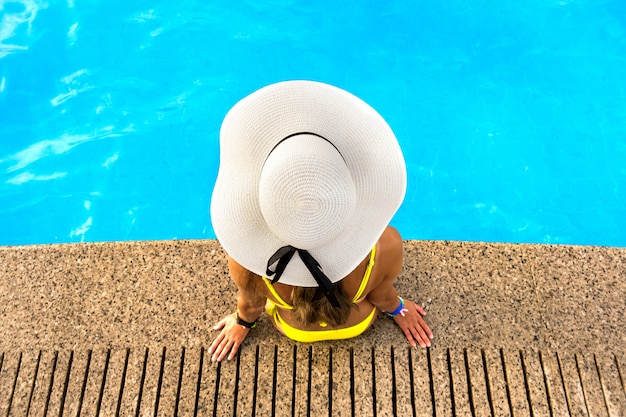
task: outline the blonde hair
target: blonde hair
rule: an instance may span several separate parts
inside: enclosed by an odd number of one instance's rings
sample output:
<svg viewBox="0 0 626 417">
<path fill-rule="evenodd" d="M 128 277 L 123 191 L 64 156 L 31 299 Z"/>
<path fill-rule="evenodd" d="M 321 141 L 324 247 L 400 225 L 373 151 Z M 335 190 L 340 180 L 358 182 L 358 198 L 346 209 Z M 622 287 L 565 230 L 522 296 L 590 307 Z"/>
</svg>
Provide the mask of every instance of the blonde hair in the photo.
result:
<svg viewBox="0 0 626 417">
<path fill-rule="evenodd" d="M 350 315 L 351 308 L 359 309 L 346 294 L 341 285 L 335 285 L 331 293 L 335 295 L 340 307 L 333 307 L 323 291 L 320 287 L 294 287 L 292 291 L 293 316 L 300 324 L 307 325 L 318 322 L 324 322 L 333 327 L 341 326 L 346 323 Z"/>
</svg>

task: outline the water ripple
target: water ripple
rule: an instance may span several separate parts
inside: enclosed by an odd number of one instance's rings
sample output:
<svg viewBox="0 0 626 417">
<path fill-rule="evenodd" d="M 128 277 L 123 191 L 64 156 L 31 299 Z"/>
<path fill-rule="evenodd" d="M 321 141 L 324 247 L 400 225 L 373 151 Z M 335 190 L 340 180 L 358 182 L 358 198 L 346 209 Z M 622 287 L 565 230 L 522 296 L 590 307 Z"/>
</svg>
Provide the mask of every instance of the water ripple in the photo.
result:
<svg viewBox="0 0 626 417">
<path fill-rule="evenodd" d="M 52 174 L 44 175 L 36 175 L 31 172 L 26 171 L 6 181 L 7 184 L 20 185 L 28 182 L 35 181 L 48 181 L 60 178 L 67 176 L 67 172 L 56 172 Z"/>
<path fill-rule="evenodd" d="M 0 19 L 0 59 L 15 52 L 28 50 L 28 44 L 21 44 L 18 39 L 8 43 L 4 42 L 10 39 L 15 38 L 24 31 L 27 38 L 31 36 L 33 23 L 39 10 L 47 7 L 47 3 L 35 0 L 23 0 L 11 2 L 12 6 L 10 10 L 5 7 L 4 2 L 0 2 L 0 11 L 3 12 Z M 24 7 L 17 8 L 18 4 Z"/>
<path fill-rule="evenodd" d="M 85 234 L 88 232 L 91 227 L 93 223 L 93 217 L 89 216 L 85 222 L 81 225 L 70 232 L 69 236 L 72 237 L 81 237 L 81 241 L 84 241 Z"/>
<path fill-rule="evenodd" d="M 107 126 L 92 133 L 86 134 L 69 134 L 65 133 L 59 137 L 54 139 L 48 139 L 35 143 L 20 151 L 1 159 L 0 164 L 7 163 L 14 163 L 5 171 L 10 173 L 26 167 L 44 158 L 54 155 L 59 155 L 67 153 L 76 147 L 87 142 L 121 136 L 125 132 L 132 131 L 132 127 L 127 128 L 120 131 L 116 131 L 114 126 Z"/>
</svg>

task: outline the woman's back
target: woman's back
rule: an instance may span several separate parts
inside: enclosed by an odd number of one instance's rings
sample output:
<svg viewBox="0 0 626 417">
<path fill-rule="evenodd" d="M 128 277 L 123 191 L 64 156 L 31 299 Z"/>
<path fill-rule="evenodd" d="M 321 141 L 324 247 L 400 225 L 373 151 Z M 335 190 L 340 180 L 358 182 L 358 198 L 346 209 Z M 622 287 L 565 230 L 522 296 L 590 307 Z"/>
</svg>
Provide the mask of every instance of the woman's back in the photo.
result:
<svg viewBox="0 0 626 417">
<path fill-rule="evenodd" d="M 291 326 L 304 330 L 311 331 L 338 329 L 352 327 L 364 321 L 371 313 L 374 306 L 367 296 L 384 282 L 384 278 L 391 275 L 395 277 L 402 262 L 402 240 L 395 229 L 388 227 L 378 241 L 370 254 L 362 260 L 355 269 L 338 283 L 349 299 L 353 301 L 355 307 L 350 309 L 350 314 L 344 325 L 331 326 L 323 322 L 302 323 L 298 321 L 292 309 L 285 306 L 293 307 L 292 293 L 295 287 L 280 283 L 270 284 L 266 279 L 265 296 L 279 307 L 282 319 Z"/>
</svg>

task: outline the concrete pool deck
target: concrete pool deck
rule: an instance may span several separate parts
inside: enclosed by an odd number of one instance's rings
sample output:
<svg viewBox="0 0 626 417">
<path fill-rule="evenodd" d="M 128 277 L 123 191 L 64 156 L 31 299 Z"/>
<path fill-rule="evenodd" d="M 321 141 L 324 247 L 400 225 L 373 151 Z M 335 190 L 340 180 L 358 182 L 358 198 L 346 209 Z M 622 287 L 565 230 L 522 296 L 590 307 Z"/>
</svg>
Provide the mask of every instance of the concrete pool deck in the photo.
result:
<svg viewBox="0 0 626 417">
<path fill-rule="evenodd" d="M 228 277 L 224 252 L 215 240 L 105 243 L 0 247 L 0 415 L 83 415 L 405 415 L 626 415 L 626 326 L 623 316 L 626 305 L 626 249 L 582 246 L 526 245 L 433 241 L 406 241 L 405 266 L 396 286 L 401 294 L 423 305 L 435 337 L 430 350 L 410 349 L 393 321 L 381 316 L 363 336 L 352 340 L 309 345 L 290 342 L 275 331 L 265 315 L 249 337 L 238 359 L 218 365 L 205 353 L 214 335 L 210 328 L 221 317 L 235 310 L 235 286 Z"/>
</svg>

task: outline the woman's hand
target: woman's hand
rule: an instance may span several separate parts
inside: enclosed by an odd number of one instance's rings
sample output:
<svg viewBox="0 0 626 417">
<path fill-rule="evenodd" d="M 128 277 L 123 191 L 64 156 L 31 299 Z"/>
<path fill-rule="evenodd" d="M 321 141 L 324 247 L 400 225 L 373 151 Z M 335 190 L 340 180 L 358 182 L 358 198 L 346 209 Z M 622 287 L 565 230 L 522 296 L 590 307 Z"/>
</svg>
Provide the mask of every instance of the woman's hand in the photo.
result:
<svg viewBox="0 0 626 417">
<path fill-rule="evenodd" d="M 426 314 L 422 307 L 409 300 L 405 300 L 405 309 L 404 313 L 393 317 L 394 320 L 402 330 L 407 338 L 411 346 L 415 347 L 418 342 L 422 348 L 430 347 L 431 343 L 430 341 L 433 337 L 432 331 L 426 323 L 423 318 Z"/>
<path fill-rule="evenodd" d="M 212 361 L 217 361 L 219 362 L 227 356 L 228 360 L 235 358 L 239 348 L 245 339 L 250 329 L 236 323 L 236 313 L 228 316 L 223 319 L 214 326 L 213 330 L 222 330 L 218 336 L 213 342 L 209 348 L 209 354 L 212 354 Z"/>
</svg>

